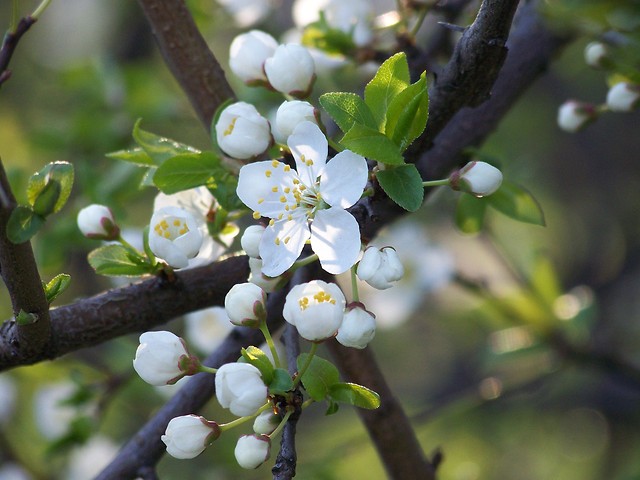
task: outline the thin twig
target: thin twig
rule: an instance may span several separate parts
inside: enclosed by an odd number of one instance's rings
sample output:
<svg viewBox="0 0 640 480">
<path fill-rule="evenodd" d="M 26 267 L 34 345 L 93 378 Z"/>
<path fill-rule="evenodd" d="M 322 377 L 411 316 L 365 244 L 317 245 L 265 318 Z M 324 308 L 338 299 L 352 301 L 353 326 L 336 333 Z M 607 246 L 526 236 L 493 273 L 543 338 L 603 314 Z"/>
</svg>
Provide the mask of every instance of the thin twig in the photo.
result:
<svg viewBox="0 0 640 480">
<path fill-rule="evenodd" d="M 0 88 L 11 76 L 11 72 L 8 67 L 19 41 L 22 37 L 37 20 L 37 19 L 29 16 L 21 19 L 17 25 L 15 31 L 9 32 L 5 35 L 4 40 L 0 49 Z"/>
</svg>

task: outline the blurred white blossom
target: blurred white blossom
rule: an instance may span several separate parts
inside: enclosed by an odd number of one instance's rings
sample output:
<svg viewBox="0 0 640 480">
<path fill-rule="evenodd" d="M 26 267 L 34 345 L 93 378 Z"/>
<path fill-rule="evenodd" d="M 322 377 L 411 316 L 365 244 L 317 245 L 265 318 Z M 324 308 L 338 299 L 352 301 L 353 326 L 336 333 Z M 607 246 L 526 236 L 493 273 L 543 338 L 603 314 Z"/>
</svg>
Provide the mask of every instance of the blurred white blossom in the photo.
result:
<svg viewBox="0 0 640 480">
<path fill-rule="evenodd" d="M 233 327 L 228 317 L 224 308 L 219 306 L 212 307 L 192 312 L 184 316 L 185 324 L 185 337 L 189 345 L 204 353 L 209 353 L 216 349 L 224 339 L 227 334 Z"/>
<path fill-rule="evenodd" d="M 111 462 L 118 452 L 118 445 L 108 438 L 101 435 L 95 435 L 87 441 L 87 443 L 74 449 L 69 456 L 69 461 L 66 473 L 64 477 L 67 480 L 84 480 L 93 478 L 105 467 Z"/>
</svg>

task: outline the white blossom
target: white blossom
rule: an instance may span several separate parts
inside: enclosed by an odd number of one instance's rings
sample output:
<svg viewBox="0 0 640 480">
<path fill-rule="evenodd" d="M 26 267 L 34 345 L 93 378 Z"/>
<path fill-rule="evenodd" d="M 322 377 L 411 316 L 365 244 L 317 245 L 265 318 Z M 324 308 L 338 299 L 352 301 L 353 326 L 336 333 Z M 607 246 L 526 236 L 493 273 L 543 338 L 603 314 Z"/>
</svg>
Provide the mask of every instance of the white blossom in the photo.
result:
<svg viewBox="0 0 640 480">
<path fill-rule="evenodd" d="M 144 332 L 139 339 L 140 343 L 137 349 L 133 363 L 134 368 L 140 377 L 146 382 L 155 386 L 159 386 L 174 383 L 185 375 L 197 373 L 186 367 L 191 367 L 187 361 L 190 356 L 183 340 L 170 332 L 164 331 Z"/>
<path fill-rule="evenodd" d="M 208 353 L 214 350 L 224 339 L 227 334 L 231 329 L 232 325 L 224 308 L 219 306 L 216 306 L 192 312 L 184 316 L 185 324 L 185 337 L 188 341 L 190 346 L 194 347 L 199 351 Z"/>
<path fill-rule="evenodd" d="M 354 43 L 359 46 L 364 46 L 373 39 L 372 24 L 374 13 L 374 8 L 372 3 L 366 0 L 296 0 L 292 11 L 294 22 L 300 29 L 320 19 L 320 11 L 324 12 L 325 19 L 330 26 L 346 33 L 352 33 Z"/>
<path fill-rule="evenodd" d="M 266 319 L 266 293 L 258 286 L 252 283 L 235 284 L 230 290 L 225 297 L 225 309 L 230 320 L 234 325 L 256 327 Z"/>
<path fill-rule="evenodd" d="M 229 65 L 233 73 L 243 81 L 250 84 L 263 82 L 267 83 L 267 78 L 264 72 L 264 62 L 273 55 L 278 45 L 277 41 L 270 35 L 260 30 L 253 30 L 235 37 L 231 44 L 229 54 Z"/>
<path fill-rule="evenodd" d="M 306 242 L 310 239 L 312 249 L 318 256 L 323 268 L 328 272 L 336 274 L 344 272 L 354 264 L 360 252 L 360 235 L 358 223 L 345 209 L 353 205 L 360 197 L 366 184 L 368 173 L 366 161 L 363 157 L 347 150 L 340 152 L 327 163 L 328 142 L 316 124 L 306 121 L 299 124 L 289 138 L 288 144 L 296 163 L 297 171 L 276 160 L 257 162 L 241 167 L 237 191 L 240 199 L 254 211 L 254 218 L 267 217 L 271 220 L 262 237 L 259 248 L 264 274 L 273 277 L 280 275 L 290 268 L 299 256 Z"/>
<path fill-rule="evenodd" d="M 260 242 L 263 234 L 265 230 L 265 227 L 261 225 L 252 225 L 246 228 L 241 238 L 241 245 L 243 249 L 248 256 L 252 258 L 260 258 L 259 247 Z"/>
<path fill-rule="evenodd" d="M 609 109 L 616 112 L 629 112 L 635 109 L 640 102 L 640 85 L 634 85 L 629 83 L 621 82 L 610 88 L 607 94 L 606 102 Z"/>
<path fill-rule="evenodd" d="M 267 293 L 273 292 L 281 281 L 281 277 L 268 277 L 262 273 L 263 261 L 258 258 L 249 258 L 249 262 L 250 272 L 249 281 L 263 289 Z"/>
<path fill-rule="evenodd" d="M 365 281 L 374 288 L 381 290 L 387 289 L 393 286 L 394 282 L 400 280 L 404 274 L 404 269 L 395 250 L 391 247 L 385 247 L 381 249 L 373 247 L 368 247 L 365 251 L 357 267 L 357 275 L 361 280 Z"/>
<path fill-rule="evenodd" d="M 269 84 L 276 90 L 282 93 L 291 95 L 298 98 L 304 98 L 310 93 L 315 77 L 315 67 L 313 59 L 305 47 L 295 44 L 286 44 L 278 46 L 273 55 L 265 61 L 264 68 Z"/>
<path fill-rule="evenodd" d="M 274 135 L 279 141 L 286 142 L 294 130 L 297 125 L 304 121 L 309 121 L 318 124 L 317 116 L 320 113 L 308 102 L 300 100 L 290 100 L 282 103 L 276 113 Z"/>
<path fill-rule="evenodd" d="M 272 0 L 218 0 L 218 2 L 233 18 L 237 26 L 241 28 L 245 28 L 255 24 L 264 19 L 268 14 L 273 6 Z"/>
<path fill-rule="evenodd" d="M 253 425 L 253 429 L 255 433 L 267 435 L 271 434 L 275 430 L 282 420 L 280 416 L 277 415 L 270 409 L 262 412 L 255 418 Z"/>
<path fill-rule="evenodd" d="M 149 237 L 149 247 L 154 254 L 173 268 L 183 268 L 189 266 L 189 260 L 197 255 L 203 243 L 203 236 L 200 224 L 192 214 L 185 210 L 175 207 L 164 207 L 154 212 L 150 222 Z"/>
<path fill-rule="evenodd" d="M 186 415 L 173 418 L 168 424 L 165 432 L 161 437 L 162 442 L 166 445 L 166 449 L 169 454 L 175 458 L 182 459 L 190 459 L 199 455 L 209 445 L 218 438 L 221 432 L 218 425 L 214 422 L 208 421 L 203 417 L 195 415 Z"/>
<path fill-rule="evenodd" d="M 310 341 L 317 342 L 322 341 L 335 335 L 343 320 L 346 301 L 342 292 L 337 285 L 319 280 L 315 280 L 310 282 L 297 285 L 287 294 L 283 311 L 283 316 L 286 321 L 296 327 L 300 336 Z"/>
<path fill-rule="evenodd" d="M 471 161 L 458 172 L 454 174 L 456 186 L 463 190 L 467 191 L 478 197 L 482 197 L 490 195 L 499 189 L 502 183 L 503 176 L 500 170 L 493 166 L 485 162 L 479 161 Z"/>
<path fill-rule="evenodd" d="M 245 102 L 237 102 L 225 108 L 221 113 L 215 127 L 217 143 L 222 150 L 230 156 L 239 159 L 248 159 L 264 153 L 272 143 L 269 121 L 258 113 L 254 106 Z"/>
<path fill-rule="evenodd" d="M 37 390 L 34 396 L 34 415 L 38 429 L 46 439 L 55 439 L 64 435 L 68 430 L 71 422 L 77 414 L 76 407 L 65 403 L 76 391 L 76 386 L 70 381 L 63 381 L 57 383 L 49 384 Z"/>
<path fill-rule="evenodd" d="M 589 43 L 585 48 L 584 53 L 585 61 L 590 67 L 595 68 L 602 68 L 607 59 L 609 55 L 609 50 L 607 46 L 601 42 L 595 41 Z"/>
<path fill-rule="evenodd" d="M 558 111 L 557 121 L 558 125 L 561 129 L 571 133 L 574 133 L 582 129 L 597 117 L 597 113 L 593 105 L 573 100 L 569 100 L 562 104 Z"/>
<path fill-rule="evenodd" d="M 120 230 L 115 221 L 113 214 L 109 208 L 103 205 L 96 204 L 92 204 L 80 210 L 77 217 L 77 223 L 78 227 L 84 236 L 93 239 L 110 240 L 114 240 L 118 238 Z"/>
<path fill-rule="evenodd" d="M 255 414 L 257 410 L 265 404 L 268 392 L 267 387 L 262 379 L 260 371 L 251 364 L 238 362 L 224 364 L 218 370 L 215 376 L 215 387 L 217 400 L 223 408 L 228 408 L 234 415 L 241 416 L 249 416 Z"/>
<path fill-rule="evenodd" d="M 84 444 L 73 449 L 69 457 L 69 462 L 64 475 L 64 480 L 85 480 L 90 478 L 94 478 L 114 459 L 118 452 L 118 445 L 107 437 L 101 435 L 97 435 L 92 437 Z"/>
<path fill-rule="evenodd" d="M 258 467 L 268 459 L 270 454 L 270 438 L 265 435 L 259 435 L 244 435 L 240 437 L 235 447 L 234 454 L 238 463 L 242 468 L 249 469 L 254 469 Z"/>
<path fill-rule="evenodd" d="M 370 312 L 365 309 L 363 305 L 357 305 L 352 308 L 348 309 L 344 315 L 344 318 L 336 336 L 336 340 L 344 346 L 361 349 L 365 348 L 375 335 L 376 327 L 375 316 Z"/>
</svg>

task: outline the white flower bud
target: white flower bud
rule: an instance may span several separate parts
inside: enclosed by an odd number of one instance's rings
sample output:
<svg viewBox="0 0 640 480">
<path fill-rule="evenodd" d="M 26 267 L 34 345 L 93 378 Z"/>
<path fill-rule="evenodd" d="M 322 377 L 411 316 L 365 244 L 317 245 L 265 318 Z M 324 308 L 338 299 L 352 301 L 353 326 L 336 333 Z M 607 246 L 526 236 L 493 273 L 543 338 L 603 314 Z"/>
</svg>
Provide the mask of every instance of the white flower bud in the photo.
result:
<svg viewBox="0 0 640 480">
<path fill-rule="evenodd" d="M 298 285 L 292 288 L 286 297 L 283 313 L 285 320 L 296 327 L 301 337 L 313 342 L 320 342 L 335 335 L 343 320 L 345 306 L 346 302 L 343 293 L 337 285 L 319 280 L 315 280 L 310 282 Z"/>
<path fill-rule="evenodd" d="M 175 458 L 182 459 L 190 459 L 199 455 L 209 445 L 219 437 L 221 432 L 219 427 L 215 422 L 211 422 L 200 416 L 194 415 L 186 415 L 171 419 L 167 426 L 165 433 L 161 437 L 162 442 L 165 443 L 167 452 Z"/>
<path fill-rule="evenodd" d="M 261 259 L 257 258 L 249 258 L 249 264 L 251 272 L 249 277 L 249 281 L 263 289 L 267 293 L 273 292 L 281 281 L 281 277 L 269 277 L 263 274 L 262 271 L 263 263 Z"/>
<path fill-rule="evenodd" d="M 273 7 L 273 0 L 218 0 L 218 2 L 232 17 L 238 27 L 245 28 L 257 23 L 265 18 Z"/>
<path fill-rule="evenodd" d="M 282 420 L 280 416 L 274 413 L 273 410 L 269 409 L 262 412 L 255 418 L 253 425 L 253 429 L 255 433 L 260 434 L 268 435 L 272 433 L 278 426 Z"/>
<path fill-rule="evenodd" d="M 217 142 L 220 148 L 229 156 L 239 159 L 248 159 L 264 153 L 272 143 L 269 121 L 260 115 L 254 106 L 245 102 L 236 102 L 223 110 L 215 126 Z"/>
<path fill-rule="evenodd" d="M 154 254 L 173 268 L 183 268 L 189 266 L 189 260 L 197 255 L 203 242 L 203 236 L 200 224 L 191 213 L 176 207 L 164 207 L 154 213 L 150 221 L 149 238 L 149 247 Z"/>
<path fill-rule="evenodd" d="M 266 320 L 266 293 L 258 286 L 252 283 L 235 284 L 227 294 L 225 298 L 225 309 L 230 320 L 235 325 L 253 327 L 258 327 L 261 322 Z"/>
<path fill-rule="evenodd" d="M 577 101 L 569 100 L 561 105 L 558 111 L 557 121 L 558 125 L 561 129 L 571 133 L 574 133 L 580 130 L 597 118 L 597 112 L 593 105 Z"/>
<path fill-rule="evenodd" d="M 404 274 L 404 270 L 396 251 L 391 247 L 385 247 L 381 249 L 373 247 L 368 247 L 365 251 L 362 258 L 359 263 L 356 272 L 358 277 L 373 287 L 380 290 L 384 290 L 393 286 L 393 282 L 400 280 Z"/>
<path fill-rule="evenodd" d="M 478 197 L 482 197 L 490 195 L 499 189 L 502 183 L 503 176 L 500 170 L 493 166 L 485 162 L 479 161 L 472 161 L 466 165 L 459 171 L 454 173 L 451 178 L 451 184 L 453 188 L 464 190 Z"/>
<path fill-rule="evenodd" d="M 309 102 L 298 100 L 284 101 L 278 109 L 276 114 L 274 135 L 283 143 L 286 143 L 287 139 L 293 132 L 297 125 L 304 121 L 309 121 L 318 124 L 316 109 Z"/>
<path fill-rule="evenodd" d="M 264 32 L 257 30 L 252 31 L 236 36 L 230 45 L 229 65 L 233 73 L 243 81 L 249 84 L 267 83 L 267 79 L 264 71 L 264 64 L 267 59 L 272 56 L 278 46 L 278 42 L 270 35 Z"/>
<path fill-rule="evenodd" d="M 640 85 L 633 85 L 629 83 L 621 82 L 610 88 L 607 94 L 606 102 L 609 109 L 615 112 L 631 112 L 637 107 L 640 102 Z"/>
<path fill-rule="evenodd" d="M 141 378 L 146 382 L 155 386 L 160 386 L 174 383 L 186 375 L 197 373 L 199 363 L 197 358 L 190 356 L 183 340 L 170 332 L 164 331 L 142 333 L 140 337 L 140 344 L 137 349 L 133 363 L 133 367 Z"/>
<path fill-rule="evenodd" d="M 585 47 L 584 54 L 585 61 L 590 67 L 598 69 L 603 67 L 609 55 L 609 51 L 606 45 L 601 42 L 595 41 L 590 43 Z"/>
<path fill-rule="evenodd" d="M 97 204 L 92 204 L 80 210 L 77 217 L 77 221 L 78 227 L 84 236 L 92 239 L 111 240 L 116 240 L 121 232 L 110 209 L 105 206 Z"/>
<path fill-rule="evenodd" d="M 259 249 L 259 245 L 263 234 L 265 230 L 265 227 L 261 225 L 252 225 L 246 228 L 241 238 L 241 245 L 243 249 L 248 256 L 252 258 L 260 258 Z"/>
<path fill-rule="evenodd" d="M 244 435 L 239 438 L 234 451 L 234 454 L 238 463 L 242 468 L 249 469 L 254 469 L 258 467 L 268 459 L 270 454 L 270 438 L 265 435 Z"/>
<path fill-rule="evenodd" d="M 355 304 L 352 309 L 347 309 L 342 323 L 336 336 L 336 340 L 344 346 L 361 349 L 365 348 L 375 335 L 376 327 L 375 316 L 370 312 L 366 310 L 362 304 Z"/>
<path fill-rule="evenodd" d="M 218 370 L 215 376 L 215 387 L 217 400 L 223 408 L 228 408 L 234 415 L 241 416 L 249 416 L 255 414 L 257 410 L 265 404 L 268 392 L 267 386 L 263 382 L 260 371 L 250 363 L 228 363 L 221 366 Z"/>
<path fill-rule="evenodd" d="M 268 80 L 271 86 L 276 90 L 282 93 L 291 95 L 298 98 L 304 98 L 310 93 L 315 77 L 315 72 L 314 61 L 306 48 L 300 45 L 292 44 L 279 45 L 273 56 L 266 60 L 264 68 Z"/>
</svg>

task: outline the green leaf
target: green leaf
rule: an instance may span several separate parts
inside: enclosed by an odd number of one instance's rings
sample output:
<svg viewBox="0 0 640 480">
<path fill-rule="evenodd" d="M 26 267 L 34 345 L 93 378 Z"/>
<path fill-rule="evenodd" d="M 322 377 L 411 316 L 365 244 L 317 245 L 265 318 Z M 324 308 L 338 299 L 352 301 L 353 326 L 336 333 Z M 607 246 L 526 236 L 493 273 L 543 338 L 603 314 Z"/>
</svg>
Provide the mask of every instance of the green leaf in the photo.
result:
<svg viewBox="0 0 640 480">
<path fill-rule="evenodd" d="M 349 404 L 358 407 L 368 409 L 377 409 L 380 405 L 380 398 L 377 393 L 363 386 L 351 383 L 335 383 L 329 389 L 329 396 L 335 401 Z"/>
<path fill-rule="evenodd" d="M 153 176 L 153 182 L 164 194 L 171 194 L 199 186 L 206 185 L 212 178 L 215 171 L 219 169 L 220 161 L 218 156 L 212 152 L 204 152 L 193 154 L 181 154 L 168 159 L 158 168 Z"/>
<path fill-rule="evenodd" d="M 38 194 L 33 204 L 33 211 L 37 214 L 44 217 L 52 213 L 60 196 L 61 190 L 61 186 L 58 181 L 51 179 Z"/>
<path fill-rule="evenodd" d="M 269 384 L 269 392 L 273 394 L 280 395 L 285 395 L 289 391 L 293 389 L 293 381 L 290 375 L 286 369 L 278 368 L 274 370 L 273 380 Z"/>
<path fill-rule="evenodd" d="M 121 150 L 117 151 L 106 154 L 107 157 L 110 158 L 121 160 L 135 164 L 141 166 L 153 166 L 154 163 L 151 157 L 147 154 L 143 148 L 139 147 L 135 147 L 131 149 Z"/>
<path fill-rule="evenodd" d="M 67 274 L 59 274 L 45 284 L 43 283 L 44 290 L 47 301 L 50 304 L 61 294 L 67 289 L 69 285 L 71 280 L 71 276 Z"/>
<path fill-rule="evenodd" d="M 10 241 L 15 244 L 23 243 L 31 239 L 44 224 L 45 220 L 44 217 L 38 215 L 28 207 L 22 206 L 18 206 L 12 211 L 7 224 L 7 236 Z"/>
<path fill-rule="evenodd" d="M 301 42 L 303 45 L 321 50 L 326 53 L 343 54 L 341 55 L 350 56 L 356 48 L 353 38 L 353 26 L 348 32 L 332 27 L 327 21 L 323 11 L 319 11 L 320 19 L 305 26 Z"/>
<path fill-rule="evenodd" d="M 404 151 L 424 130 L 427 124 L 429 100 L 425 73 L 423 73 L 418 81 L 399 93 L 391 102 L 387 111 L 386 116 L 385 135 L 393 140 L 395 144 L 399 146 L 401 151 Z"/>
<path fill-rule="evenodd" d="M 377 130 L 378 126 L 373 114 L 365 102 L 356 93 L 334 92 L 322 95 L 319 100 L 320 104 L 329 114 L 336 123 L 342 132 L 346 133 L 352 128 L 354 124 L 358 124 Z"/>
<path fill-rule="evenodd" d="M 380 67 L 372 80 L 365 86 L 364 98 L 365 102 L 371 110 L 378 123 L 378 130 L 385 131 L 386 114 L 391 102 L 400 92 L 408 87 L 410 83 L 410 77 L 407 59 L 404 52 L 400 52 L 387 59 Z"/>
<path fill-rule="evenodd" d="M 330 399 L 328 401 L 328 406 L 326 412 L 325 410 L 325 415 L 327 416 L 332 415 L 338 412 L 340 405 L 336 402 Z"/>
<path fill-rule="evenodd" d="M 545 221 L 544 214 L 539 204 L 532 194 L 522 187 L 510 182 L 503 180 L 502 184 L 498 191 L 486 197 L 486 201 L 494 208 L 506 215 L 516 220 L 526 223 L 545 226 Z"/>
<path fill-rule="evenodd" d="M 56 213 L 64 206 L 71 192 L 74 179 L 74 170 L 72 165 L 67 162 L 52 162 L 30 177 L 27 188 L 27 196 L 29 204 L 35 208 L 35 204 L 41 195 L 46 196 L 39 203 L 38 208 L 44 211 L 48 211 L 47 215 L 51 213 Z M 48 187 L 49 183 L 57 182 L 59 185 L 59 191 L 54 203 L 51 195 L 55 194 L 58 187 Z"/>
<path fill-rule="evenodd" d="M 404 163 L 404 159 L 398 147 L 393 141 L 377 130 L 365 126 L 360 124 L 354 124 L 352 128 L 347 132 L 340 142 L 343 146 L 356 153 L 365 157 L 390 165 L 400 165 Z"/>
<path fill-rule="evenodd" d="M 260 370 L 262 377 L 266 385 L 270 385 L 274 378 L 274 367 L 269 358 L 262 350 L 254 346 L 250 346 L 241 350 L 242 357 L 250 364 Z"/>
<path fill-rule="evenodd" d="M 458 228 L 463 232 L 469 234 L 474 234 L 479 232 L 482 228 L 487 204 L 485 199 L 481 199 L 469 194 L 461 194 L 458 200 L 455 216 L 455 221 Z"/>
<path fill-rule="evenodd" d="M 550 307 L 562 293 L 561 284 L 556 267 L 547 254 L 539 252 L 535 256 L 532 270 L 529 276 L 530 285 L 546 303 Z"/>
<path fill-rule="evenodd" d="M 215 174 L 215 183 L 207 185 L 207 186 L 222 208 L 227 211 L 243 210 L 247 208 L 241 201 L 236 193 L 238 181 L 238 176 L 221 169 Z"/>
<path fill-rule="evenodd" d="M 131 250 L 119 244 L 112 244 L 104 246 L 92 251 L 88 256 L 88 260 L 90 264 L 98 274 L 112 276 L 138 276 L 153 272 L 157 269 L 145 261 L 145 258 L 135 253 Z"/>
<path fill-rule="evenodd" d="M 378 181 L 385 192 L 392 200 L 406 210 L 412 212 L 418 210 L 422 204 L 424 197 L 424 189 L 421 176 L 413 164 L 408 164 L 379 171 L 376 175 Z"/>
<path fill-rule="evenodd" d="M 160 166 L 164 161 L 177 155 L 188 153 L 200 153 L 199 150 L 185 144 L 180 143 L 168 138 L 163 137 L 146 131 L 140 128 L 141 119 L 138 119 L 134 126 L 133 133 L 133 137 L 136 142 L 152 160 L 153 165 Z"/>
<path fill-rule="evenodd" d="M 307 392 L 311 398 L 317 401 L 322 401 L 328 394 L 331 386 L 339 382 L 339 373 L 336 367 L 330 362 L 314 355 L 310 365 L 302 377 L 302 382 Z M 308 355 L 307 353 L 301 353 L 297 359 L 297 366 L 300 370 L 306 362 Z"/>
</svg>

